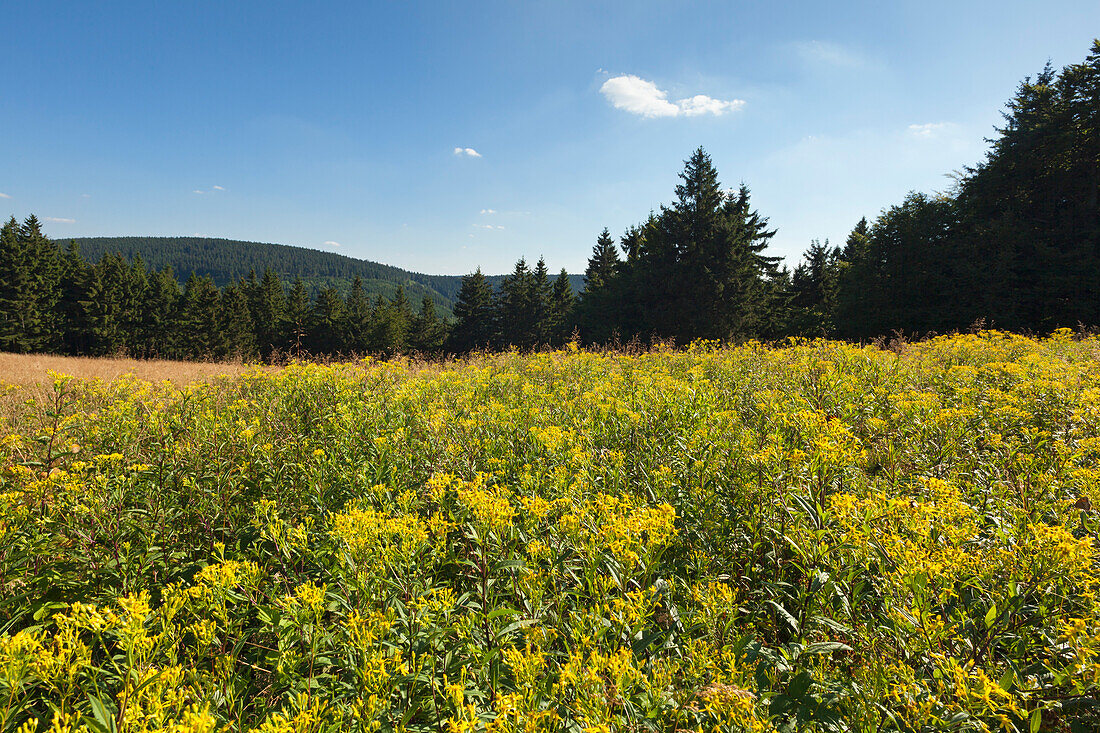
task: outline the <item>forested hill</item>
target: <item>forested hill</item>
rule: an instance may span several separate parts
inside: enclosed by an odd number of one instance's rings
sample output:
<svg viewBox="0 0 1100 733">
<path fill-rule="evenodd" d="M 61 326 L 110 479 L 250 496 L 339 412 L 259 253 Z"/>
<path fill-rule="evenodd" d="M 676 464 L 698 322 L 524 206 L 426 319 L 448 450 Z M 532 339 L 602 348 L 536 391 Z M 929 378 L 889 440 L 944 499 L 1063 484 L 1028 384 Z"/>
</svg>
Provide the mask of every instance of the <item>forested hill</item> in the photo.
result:
<svg viewBox="0 0 1100 733">
<path fill-rule="evenodd" d="M 185 237 L 89 237 L 75 239 L 84 257 L 90 261 L 98 261 L 105 253 L 117 253 L 131 259 L 138 254 L 152 270 L 170 266 L 182 281 L 192 272 L 211 277 L 219 287 L 235 282 L 253 270 L 259 275 L 269 266 L 286 283 L 300 277 L 310 291 L 332 286 L 344 292 L 356 276 L 362 278 L 365 291 L 371 296 L 379 294 L 388 297 L 402 284 L 412 302 L 419 302 L 423 295 L 431 295 L 442 309 L 450 312 L 462 278 L 455 276 L 436 276 L 410 272 L 396 267 L 334 253 L 286 245 L 213 238 Z"/>
<path fill-rule="evenodd" d="M 131 259 L 138 254 L 150 268 L 159 270 L 169 265 L 183 281 L 192 272 L 211 277 L 219 288 L 234 282 L 254 269 L 259 276 L 269 266 L 287 284 L 295 278 L 301 278 L 311 292 L 332 286 L 344 293 L 356 275 L 362 278 L 365 291 L 370 298 L 380 294 L 389 298 L 399 286 L 404 286 L 410 300 L 417 304 L 424 295 L 430 295 L 443 313 L 450 314 L 461 284 L 461 276 L 414 273 L 397 267 L 334 253 L 286 245 L 214 238 L 184 237 L 87 237 L 75 239 L 83 256 L 90 261 L 97 261 L 106 253 L 117 253 Z M 583 275 L 570 275 L 570 282 L 577 293 L 583 288 Z M 502 275 L 487 277 L 494 287 L 499 286 Z M 63 246 L 70 240 L 58 241 Z"/>
</svg>

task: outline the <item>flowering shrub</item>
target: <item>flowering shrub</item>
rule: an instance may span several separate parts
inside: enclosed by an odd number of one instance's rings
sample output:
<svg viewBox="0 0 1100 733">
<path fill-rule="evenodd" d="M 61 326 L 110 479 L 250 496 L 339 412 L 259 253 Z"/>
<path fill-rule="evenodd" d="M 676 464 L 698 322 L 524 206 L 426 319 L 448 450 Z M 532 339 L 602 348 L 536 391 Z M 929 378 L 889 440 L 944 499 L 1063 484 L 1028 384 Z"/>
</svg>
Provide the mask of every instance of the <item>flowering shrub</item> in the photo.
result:
<svg viewBox="0 0 1100 733">
<path fill-rule="evenodd" d="M 501 354 L 431 367 L 404 362 L 298 365 L 180 388 L 128 379 L 105 383 L 57 377 L 51 393 L 5 391 L 0 446 L 0 732 L 285 731 L 1084 731 L 1100 729 L 1100 610 L 1096 548 L 1100 502 L 1100 342 L 1059 333 L 1042 341 L 989 331 L 908 345 L 899 354 L 831 342 L 793 342 L 784 347 L 699 345 L 685 352 Z"/>
</svg>

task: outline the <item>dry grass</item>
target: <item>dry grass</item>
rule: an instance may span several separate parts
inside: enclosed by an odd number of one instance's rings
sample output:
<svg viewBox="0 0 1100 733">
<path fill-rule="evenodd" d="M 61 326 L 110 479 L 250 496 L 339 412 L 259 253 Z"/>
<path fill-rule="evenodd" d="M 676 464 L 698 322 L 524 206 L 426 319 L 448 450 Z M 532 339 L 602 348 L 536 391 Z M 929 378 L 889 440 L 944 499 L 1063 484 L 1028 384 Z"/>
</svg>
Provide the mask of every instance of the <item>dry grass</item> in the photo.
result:
<svg viewBox="0 0 1100 733">
<path fill-rule="evenodd" d="M 140 360 L 121 358 L 101 358 L 60 356 L 37 354 L 22 354 L 0 353 L 0 384 L 24 386 L 35 386 L 51 382 L 50 371 L 82 378 L 112 380 L 127 374 L 149 381 L 170 381 L 177 384 L 184 384 L 216 376 L 241 374 L 249 368 L 246 364 L 238 363 L 191 362 L 160 360 Z"/>
</svg>

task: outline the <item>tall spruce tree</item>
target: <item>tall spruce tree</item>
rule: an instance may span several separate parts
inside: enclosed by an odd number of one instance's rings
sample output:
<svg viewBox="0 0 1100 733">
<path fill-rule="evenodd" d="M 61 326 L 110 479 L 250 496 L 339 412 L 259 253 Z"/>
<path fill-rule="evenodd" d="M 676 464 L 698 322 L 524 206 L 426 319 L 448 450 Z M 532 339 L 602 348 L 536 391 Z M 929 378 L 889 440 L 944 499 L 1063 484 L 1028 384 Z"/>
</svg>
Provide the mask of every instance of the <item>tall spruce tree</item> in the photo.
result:
<svg viewBox="0 0 1100 733">
<path fill-rule="evenodd" d="M 271 267 L 265 269 L 254 297 L 255 306 L 250 305 L 250 313 L 252 314 L 257 346 L 261 357 L 266 360 L 271 358 L 274 351 L 286 347 L 285 335 L 286 331 L 286 298 L 284 288 L 279 276 Z"/>
<path fill-rule="evenodd" d="M 500 345 L 526 348 L 532 346 L 538 338 L 537 330 L 538 302 L 533 275 L 524 258 L 520 258 L 516 264 L 513 271 L 502 279 L 497 300 L 500 328 Z"/>
<path fill-rule="evenodd" d="M 369 350 L 369 345 L 371 326 L 371 307 L 365 295 L 361 278 L 357 275 L 351 285 L 341 314 L 340 331 L 343 344 L 349 354 L 366 354 Z"/>
<path fill-rule="evenodd" d="M 300 357 L 308 347 L 309 326 L 312 316 L 310 299 L 303 282 L 300 278 L 295 278 L 286 300 L 286 306 L 283 321 L 285 328 L 283 339 L 283 345 L 296 357 Z"/>
<path fill-rule="evenodd" d="M 816 337 L 833 335 L 839 263 L 839 249 L 829 247 L 828 239 L 824 244 L 815 239 L 803 256 L 802 260 L 795 268 L 790 284 L 791 305 L 795 313 L 794 321 L 790 325 L 792 331 L 800 335 Z"/>
<path fill-rule="evenodd" d="M 619 274 L 623 266 L 617 249 L 608 229 L 604 228 L 598 237 L 588 261 L 584 277 L 585 285 L 576 318 L 581 334 L 587 341 L 601 343 L 608 341 L 617 327 L 621 325 L 621 305 L 623 301 L 622 283 Z"/>
<path fill-rule="evenodd" d="M 434 300 L 429 296 L 425 295 L 422 300 L 420 308 L 412 323 L 409 338 L 409 348 L 423 355 L 431 355 L 439 353 L 442 349 L 447 334 L 445 322 L 440 318 L 436 310 Z"/>
<path fill-rule="evenodd" d="M 256 356 L 254 326 L 248 307 L 248 299 L 240 285 L 229 285 L 222 290 L 219 304 L 218 327 L 222 335 L 221 351 L 223 356 L 243 360 L 251 360 Z"/>
<path fill-rule="evenodd" d="M 192 272 L 184 286 L 177 323 L 177 346 L 182 356 L 189 359 L 208 359 L 222 357 L 225 352 L 225 339 L 219 325 L 220 297 L 219 292 L 212 279 L 207 276 L 199 276 Z"/>
<path fill-rule="evenodd" d="M 456 321 L 451 331 L 447 347 L 454 352 L 461 353 L 487 348 L 495 342 L 497 329 L 493 289 L 479 267 L 475 272 L 462 278 L 461 285 L 454 308 Z"/>
<path fill-rule="evenodd" d="M 0 230 L 0 351 L 25 352 L 32 350 L 34 346 L 33 334 L 36 327 L 33 322 L 35 317 L 34 308 L 33 278 L 30 258 L 17 221 L 13 216 Z"/>
<path fill-rule="evenodd" d="M 548 343 L 555 345 L 560 345 L 569 341 L 577 327 L 576 310 L 576 298 L 567 271 L 563 268 L 553 282 L 549 300 L 547 322 Z"/>
<path fill-rule="evenodd" d="M 326 354 L 330 355 L 348 351 L 341 336 L 341 329 L 343 301 L 336 289 L 329 287 L 321 290 L 318 294 L 313 307 L 310 325 L 309 350 L 313 353 Z"/>
</svg>

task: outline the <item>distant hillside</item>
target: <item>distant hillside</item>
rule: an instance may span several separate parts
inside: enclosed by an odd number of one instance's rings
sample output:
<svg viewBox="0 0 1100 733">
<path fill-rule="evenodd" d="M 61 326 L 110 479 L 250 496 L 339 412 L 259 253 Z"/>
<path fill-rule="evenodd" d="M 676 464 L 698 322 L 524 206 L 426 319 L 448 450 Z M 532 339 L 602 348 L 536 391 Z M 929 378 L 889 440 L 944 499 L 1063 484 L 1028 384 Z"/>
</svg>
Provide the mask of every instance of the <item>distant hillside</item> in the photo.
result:
<svg viewBox="0 0 1100 733">
<path fill-rule="evenodd" d="M 147 265 L 158 270 L 170 265 L 182 281 L 192 272 L 212 277 L 219 287 L 247 276 L 252 269 L 259 275 L 269 266 L 287 283 L 299 276 L 311 291 L 332 286 L 345 293 L 355 276 L 362 278 L 365 289 L 372 298 L 379 293 L 387 297 L 402 285 L 415 306 L 424 295 L 431 295 L 439 309 L 450 315 L 461 284 L 461 276 L 416 273 L 392 266 L 338 254 L 287 245 L 212 238 L 186 237 L 86 237 L 74 239 L 86 259 L 96 261 L 106 253 L 118 253 L 128 258 L 140 255 Z M 583 275 L 570 275 L 575 292 L 583 289 Z M 498 285 L 502 275 L 489 277 L 494 287 Z"/>
</svg>

